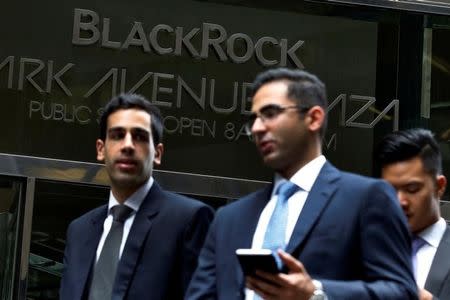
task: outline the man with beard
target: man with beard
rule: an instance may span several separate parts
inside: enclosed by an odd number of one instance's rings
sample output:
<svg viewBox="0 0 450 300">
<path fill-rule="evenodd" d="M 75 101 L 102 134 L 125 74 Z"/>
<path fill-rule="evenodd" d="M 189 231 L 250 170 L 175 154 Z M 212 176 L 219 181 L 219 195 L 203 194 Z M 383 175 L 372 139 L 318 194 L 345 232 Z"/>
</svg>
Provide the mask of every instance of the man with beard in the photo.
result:
<svg viewBox="0 0 450 300">
<path fill-rule="evenodd" d="M 189 287 L 186 298 L 190 300 L 207 299 L 243 299 L 247 300 L 264 299 L 302 300 L 383 299 L 397 300 L 418 299 L 409 260 L 410 238 L 405 218 L 396 199 L 394 189 L 386 182 L 340 171 L 327 161 L 322 154 L 322 139 L 325 134 L 327 101 L 325 86 L 316 76 L 304 71 L 281 68 L 267 71 L 257 76 L 253 84 L 251 115 L 246 125 L 247 132 L 251 134 L 265 165 L 275 170 L 274 183 L 219 210 L 212 224 L 199 258 L 199 264 Z M 238 248 L 268 249 L 273 251 L 282 266 L 281 272 L 274 274 L 257 270 L 255 275 L 245 277 L 235 253 Z"/>
<path fill-rule="evenodd" d="M 97 159 L 104 162 L 110 179 L 111 189 L 108 204 L 95 209 L 73 221 L 68 228 L 64 261 L 65 266 L 60 291 L 60 299 L 65 300 L 152 299 L 183 299 L 184 294 L 197 263 L 197 258 L 213 215 L 211 208 L 195 200 L 162 190 L 152 176 L 153 167 L 160 165 L 163 153 L 162 135 L 163 131 L 162 118 L 158 109 L 142 96 L 134 94 L 121 94 L 110 101 L 106 106 L 100 121 L 100 138 L 96 141 Z"/>
<path fill-rule="evenodd" d="M 385 136 L 379 145 L 376 154 L 376 158 L 380 168 L 382 178 L 392 184 L 397 191 L 398 200 L 408 220 L 410 230 L 413 235 L 413 244 L 412 263 L 417 284 L 420 291 L 419 295 L 421 300 L 435 299 L 450 300 L 450 228 L 441 216 L 439 202 L 445 191 L 447 181 L 442 171 L 442 161 L 441 154 L 438 144 L 433 135 L 429 130 L 417 128 L 394 132 Z"/>
</svg>

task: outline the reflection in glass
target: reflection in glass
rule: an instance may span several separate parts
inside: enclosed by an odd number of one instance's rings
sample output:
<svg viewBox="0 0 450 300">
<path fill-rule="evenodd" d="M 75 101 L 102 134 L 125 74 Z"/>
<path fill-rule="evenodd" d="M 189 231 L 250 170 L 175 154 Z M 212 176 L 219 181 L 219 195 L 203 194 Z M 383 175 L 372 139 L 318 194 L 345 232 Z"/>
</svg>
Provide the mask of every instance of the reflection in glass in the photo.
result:
<svg viewBox="0 0 450 300">
<path fill-rule="evenodd" d="M 450 87 L 448 83 L 450 82 L 450 54 L 448 50 L 450 47 L 450 30 L 447 25 L 442 27 L 433 29 L 432 38 L 431 82 L 430 99 L 430 114 L 429 127 L 435 134 L 441 148 L 443 159 L 443 171 L 447 178 L 450 179 L 450 120 L 448 117 L 450 113 Z M 450 205 L 449 190 L 448 187 L 442 199 L 441 206 L 442 217 L 450 222 Z"/>
<path fill-rule="evenodd" d="M 27 299 L 52 300 L 60 299 L 58 295 L 63 268 L 63 259 L 65 244 L 65 237 L 67 228 L 71 221 L 80 216 L 89 210 L 106 203 L 109 195 L 109 191 L 108 187 L 39 180 L 36 183 L 34 207 L 33 212 L 33 221 L 29 261 L 29 270 L 27 294 Z"/>
<path fill-rule="evenodd" d="M 12 299 L 14 285 L 14 272 L 17 249 L 19 222 L 19 203 L 20 199 L 21 183 L 13 181 L 12 179 L 0 177 L 0 299 L 6 300 L 8 299 Z"/>
</svg>

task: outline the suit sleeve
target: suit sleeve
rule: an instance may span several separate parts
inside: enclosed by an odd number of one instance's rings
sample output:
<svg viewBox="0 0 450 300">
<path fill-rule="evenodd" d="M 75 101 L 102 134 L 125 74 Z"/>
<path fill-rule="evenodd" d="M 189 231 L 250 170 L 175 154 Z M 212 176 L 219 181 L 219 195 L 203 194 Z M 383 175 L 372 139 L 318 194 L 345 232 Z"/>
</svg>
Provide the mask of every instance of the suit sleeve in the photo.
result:
<svg viewBox="0 0 450 300">
<path fill-rule="evenodd" d="M 198 260 L 198 266 L 193 276 L 186 294 L 186 300 L 216 299 L 217 292 L 216 279 L 216 267 L 215 260 L 216 262 L 215 254 L 216 256 L 215 246 L 217 223 L 217 216 L 211 226 Z"/>
<path fill-rule="evenodd" d="M 329 300 L 356 299 L 383 299 L 398 300 L 417 299 L 417 291 L 410 263 L 410 236 L 405 217 L 399 205 L 392 187 L 382 181 L 378 181 L 370 186 L 364 200 L 359 222 L 360 230 L 359 242 L 362 259 L 362 280 L 348 281 L 321 280 Z"/>
<path fill-rule="evenodd" d="M 213 218 L 213 210 L 208 206 L 201 206 L 194 214 L 184 233 L 183 253 L 180 254 L 183 256 L 182 279 L 183 283 L 183 290 L 186 291 L 193 274 L 197 266 L 198 257 L 202 247 L 210 224 Z"/>
</svg>

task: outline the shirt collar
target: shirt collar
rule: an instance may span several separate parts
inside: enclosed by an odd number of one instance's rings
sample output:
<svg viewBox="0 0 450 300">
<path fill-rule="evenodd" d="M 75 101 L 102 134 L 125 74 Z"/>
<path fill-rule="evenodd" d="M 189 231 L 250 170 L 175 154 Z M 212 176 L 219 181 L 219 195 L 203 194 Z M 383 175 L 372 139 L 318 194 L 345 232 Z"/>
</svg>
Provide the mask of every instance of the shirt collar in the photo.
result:
<svg viewBox="0 0 450 300">
<path fill-rule="evenodd" d="M 445 232 L 447 225 L 444 219 L 440 218 L 439 220 L 422 231 L 418 234 L 421 238 L 425 240 L 427 243 L 435 248 L 437 248 Z"/>
<path fill-rule="evenodd" d="M 138 211 L 139 208 L 144 200 L 145 197 L 151 188 L 153 184 L 154 180 L 153 177 L 150 177 L 149 180 L 138 189 L 129 197 L 125 200 L 124 204 L 133 209 L 134 212 Z M 108 206 L 108 212 L 109 214 L 112 207 L 120 204 L 114 196 L 112 192 L 110 191 L 109 201 Z"/>
<path fill-rule="evenodd" d="M 309 192 L 318 176 L 319 173 L 326 161 L 326 159 L 322 154 L 309 162 L 296 172 L 289 180 L 294 183 L 302 189 L 307 192 Z M 276 173 L 274 180 L 274 186 L 272 192 L 272 196 L 273 196 L 279 185 L 286 181 L 288 179 L 283 178 L 280 174 Z"/>
</svg>

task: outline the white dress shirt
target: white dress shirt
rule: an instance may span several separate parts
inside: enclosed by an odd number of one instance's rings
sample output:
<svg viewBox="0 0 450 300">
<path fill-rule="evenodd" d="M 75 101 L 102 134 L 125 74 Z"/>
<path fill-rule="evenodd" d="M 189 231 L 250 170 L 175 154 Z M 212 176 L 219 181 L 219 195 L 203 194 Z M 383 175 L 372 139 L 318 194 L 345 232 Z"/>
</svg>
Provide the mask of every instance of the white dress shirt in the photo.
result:
<svg viewBox="0 0 450 300">
<path fill-rule="evenodd" d="M 432 225 L 428 227 L 418 234 L 418 235 L 427 242 L 420 248 L 417 253 L 417 271 L 416 282 L 419 288 L 424 288 L 425 283 L 438 247 L 447 227 L 446 221 L 441 217 L 437 222 Z"/>
<path fill-rule="evenodd" d="M 125 200 L 124 204 L 133 209 L 133 211 L 130 215 L 125 221 L 124 224 L 122 240 L 119 253 L 119 258 L 121 257 L 130 229 L 134 221 L 136 213 L 141 205 L 143 201 L 153 184 L 154 180 L 151 176 L 148 181 L 134 193 L 130 197 Z M 107 236 L 111 228 L 112 224 L 113 218 L 111 210 L 112 207 L 120 204 L 113 195 L 111 191 L 110 192 L 108 207 L 108 215 L 104 222 L 103 227 L 103 232 L 97 248 L 96 255 L 96 262 L 99 257 Z"/>
<path fill-rule="evenodd" d="M 287 246 L 290 239 L 309 192 L 317 178 L 320 171 L 326 161 L 325 157 L 321 155 L 308 163 L 299 170 L 289 180 L 301 188 L 288 199 L 288 217 L 285 234 L 285 241 Z M 270 200 L 266 205 L 261 214 L 252 241 L 252 248 L 261 249 L 263 244 L 265 233 L 272 214 L 276 205 L 277 199 L 278 198 L 275 192 L 280 184 L 287 181 L 278 174 L 275 174 L 274 183 Z M 253 300 L 254 296 L 254 292 L 246 288 L 245 295 L 246 293 L 245 300 Z"/>
</svg>

